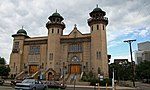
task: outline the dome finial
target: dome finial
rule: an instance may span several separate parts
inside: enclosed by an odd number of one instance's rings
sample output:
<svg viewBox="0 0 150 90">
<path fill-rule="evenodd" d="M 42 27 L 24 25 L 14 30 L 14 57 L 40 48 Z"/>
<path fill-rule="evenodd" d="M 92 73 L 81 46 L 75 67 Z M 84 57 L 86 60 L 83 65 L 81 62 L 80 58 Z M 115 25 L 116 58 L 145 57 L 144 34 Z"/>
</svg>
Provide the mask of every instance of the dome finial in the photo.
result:
<svg viewBox="0 0 150 90">
<path fill-rule="evenodd" d="M 57 10 L 56 8 L 56 12 L 57 14 Z"/>
<path fill-rule="evenodd" d="M 22 24 L 22 28 L 23 30 L 23 26 Z"/>
<path fill-rule="evenodd" d="M 76 25 L 75 23 L 74 27 L 78 26 Z"/>
<path fill-rule="evenodd" d="M 97 3 L 96 8 L 98 8 L 98 4 Z"/>
<path fill-rule="evenodd" d="M 74 29 L 77 29 L 77 25 L 75 23 L 74 25 Z"/>
</svg>

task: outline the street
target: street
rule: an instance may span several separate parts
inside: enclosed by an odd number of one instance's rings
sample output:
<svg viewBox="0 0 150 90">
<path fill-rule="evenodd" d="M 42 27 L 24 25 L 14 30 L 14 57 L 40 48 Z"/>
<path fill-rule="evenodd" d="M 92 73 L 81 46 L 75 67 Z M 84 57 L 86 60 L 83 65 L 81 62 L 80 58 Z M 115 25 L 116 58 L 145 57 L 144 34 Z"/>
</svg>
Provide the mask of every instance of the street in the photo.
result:
<svg viewBox="0 0 150 90">
<path fill-rule="evenodd" d="M 140 83 L 142 82 L 136 82 L 136 86 L 140 88 L 142 90 L 150 90 L 150 84 Z"/>
<path fill-rule="evenodd" d="M 68 87 L 65 89 L 47 89 L 50 90 L 98 90 L 98 88 L 94 88 L 93 86 L 93 88 L 89 87 L 91 88 L 87 87 L 74 87 L 76 88 L 72 87 Z M 0 86 L 0 90 L 15 90 L 13 87 L 9 86 Z M 123 88 L 119 87 L 121 88 L 117 88 L 117 90 L 149 90 L 147 89 L 137 89 L 127 88 Z M 107 89 L 105 87 L 101 87 L 100 90 L 105 90 Z M 106 90 L 113 90 L 110 88 L 110 87 Z"/>
<path fill-rule="evenodd" d="M 116 90 L 150 90 L 150 84 L 140 83 L 142 82 L 136 82 L 135 84 L 137 85 L 135 86 L 139 88 L 126 87 L 122 87 L 118 86 L 117 85 Z M 98 90 L 98 89 L 97 85 L 96 87 L 92 86 L 86 86 L 76 85 L 74 89 L 74 85 L 67 85 L 67 88 L 64 90 Z M 14 88 L 10 86 L 11 85 L 7 83 L 6 85 L 6 83 L 2 86 L 0 86 L 0 90 L 16 90 Z M 100 87 L 100 90 L 106 90 L 106 87 Z M 111 90 L 113 89 L 109 86 L 107 90 Z M 47 89 L 50 90 L 61 90 L 59 89 Z"/>
<path fill-rule="evenodd" d="M 64 90 L 96 90 L 98 89 L 92 88 L 81 88 L 83 87 L 77 88 L 69 87 Z M 0 90 L 15 90 L 15 89 L 9 86 L 0 86 Z M 51 90 L 61 90 L 59 89 L 48 89 Z M 106 90 L 105 88 L 101 88 L 100 90 Z M 112 90 L 113 89 L 109 89 L 107 90 Z M 65 89 L 61 89 L 63 90 Z"/>
</svg>

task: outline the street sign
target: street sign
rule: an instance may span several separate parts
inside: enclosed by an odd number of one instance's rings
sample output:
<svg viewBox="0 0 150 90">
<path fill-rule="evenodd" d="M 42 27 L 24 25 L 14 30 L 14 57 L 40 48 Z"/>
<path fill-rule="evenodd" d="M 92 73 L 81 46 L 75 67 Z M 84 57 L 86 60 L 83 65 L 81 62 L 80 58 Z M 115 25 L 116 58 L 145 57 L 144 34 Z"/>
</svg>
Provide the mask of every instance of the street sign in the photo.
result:
<svg viewBox="0 0 150 90">
<path fill-rule="evenodd" d="M 76 80 L 76 73 L 74 76 L 74 80 Z"/>
<path fill-rule="evenodd" d="M 40 77 L 40 79 L 42 79 L 42 75 L 43 76 L 41 72 Z"/>
<path fill-rule="evenodd" d="M 100 81 L 103 81 L 103 76 L 101 74 L 100 79 Z"/>
</svg>

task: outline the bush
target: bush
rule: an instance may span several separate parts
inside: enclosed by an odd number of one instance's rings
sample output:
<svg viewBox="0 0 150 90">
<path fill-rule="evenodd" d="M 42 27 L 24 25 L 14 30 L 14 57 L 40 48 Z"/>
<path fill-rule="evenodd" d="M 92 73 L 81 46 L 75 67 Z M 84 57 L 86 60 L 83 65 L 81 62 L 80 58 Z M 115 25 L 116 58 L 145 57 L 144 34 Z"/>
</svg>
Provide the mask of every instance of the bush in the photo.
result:
<svg viewBox="0 0 150 90">
<path fill-rule="evenodd" d="M 110 79 L 105 79 L 102 81 L 100 81 L 100 86 L 106 86 L 106 82 L 108 86 L 111 86 L 112 84 L 112 80 Z M 90 83 L 91 81 L 90 85 L 96 85 L 96 83 L 99 83 L 98 79 L 91 79 Z"/>
<path fill-rule="evenodd" d="M 92 71 L 91 70 L 88 74 L 84 73 L 82 78 L 81 79 L 81 80 L 86 82 L 90 82 L 90 86 L 91 85 L 95 86 L 97 82 L 98 84 L 99 82 L 99 80 L 96 78 L 95 77 Z M 107 82 L 108 87 L 109 86 L 112 85 L 112 80 L 110 79 L 103 79 L 105 80 L 101 81 L 100 82 L 100 86 L 105 86 Z"/>
</svg>

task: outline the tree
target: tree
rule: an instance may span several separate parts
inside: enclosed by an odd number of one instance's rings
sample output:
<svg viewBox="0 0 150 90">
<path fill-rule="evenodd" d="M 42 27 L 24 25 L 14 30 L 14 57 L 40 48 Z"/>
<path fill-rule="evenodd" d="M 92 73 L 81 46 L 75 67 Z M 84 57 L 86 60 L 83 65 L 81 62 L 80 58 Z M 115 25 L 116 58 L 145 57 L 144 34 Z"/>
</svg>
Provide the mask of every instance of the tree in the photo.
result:
<svg viewBox="0 0 150 90">
<path fill-rule="evenodd" d="M 0 57 L 0 65 L 5 65 L 6 64 L 5 59 Z"/>
<path fill-rule="evenodd" d="M 10 71 L 10 68 L 3 65 L 4 66 L 0 66 L 0 76 L 8 76 Z"/>
<path fill-rule="evenodd" d="M 113 70 L 114 68 L 115 78 L 117 80 L 131 80 L 132 73 L 131 72 L 131 63 L 129 62 L 120 64 L 113 63 L 109 64 L 109 78 L 110 78 L 114 77 L 112 76 Z"/>
<path fill-rule="evenodd" d="M 5 59 L 0 57 L 0 76 L 8 76 L 10 71 L 9 65 L 8 67 L 6 64 Z"/>
<path fill-rule="evenodd" d="M 148 79 L 146 80 L 150 79 L 150 61 L 145 60 L 145 61 L 140 63 L 140 64 L 136 66 L 136 75 L 137 79 Z"/>
</svg>

